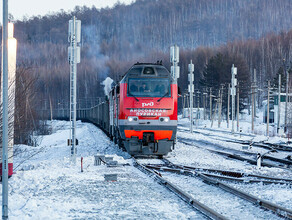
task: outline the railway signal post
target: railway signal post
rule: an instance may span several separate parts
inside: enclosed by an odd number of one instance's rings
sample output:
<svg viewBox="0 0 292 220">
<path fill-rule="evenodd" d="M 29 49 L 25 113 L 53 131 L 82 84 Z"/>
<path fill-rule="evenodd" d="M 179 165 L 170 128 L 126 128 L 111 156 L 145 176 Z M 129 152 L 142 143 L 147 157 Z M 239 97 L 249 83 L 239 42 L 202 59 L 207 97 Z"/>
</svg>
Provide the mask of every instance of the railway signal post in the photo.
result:
<svg viewBox="0 0 292 220">
<path fill-rule="evenodd" d="M 193 82 L 194 78 L 194 73 L 193 75 L 194 69 L 194 64 L 192 64 L 192 59 L 190 63 L 188 66 L 188 70 L 189 72 L 188 77 L 189 83 L 188 90 L 190 97 L 190 130 L 192 134 L 193 132 L 193 100 L 194 86 Z"/>
<path fill-rule="evenodd" d="M 78 44 L 76 43 L 80 43 L 81 35 L 81 21 L 76 19 L 75 15 L 69 22 L 69 38 L 68 38 L 70 45 L 68 49 L 68 59 L 70 67 L 70 138 L 68 141 L 68 145 L 71 146 L 71 160 L 75 165 L 76 163 L 76 147 L 77 143 L 76 134 L 76 95 L 77 88 L 76 90 L 77 78 L 77 63 L 80 63 L 80 47 L 76 45 Z"/>
<path fill-rule="evenodd" d="M 176 45 L 175 45 L 170 48 L 170 61 L 172 64 L 171 69 L 171 73 L 173 77 L 173 78 L 176 82 L 178 78 L 179 78 L 180 74 L 180 67 L 178 66 L 179 60 L 179 47 Z"/>
</svg>

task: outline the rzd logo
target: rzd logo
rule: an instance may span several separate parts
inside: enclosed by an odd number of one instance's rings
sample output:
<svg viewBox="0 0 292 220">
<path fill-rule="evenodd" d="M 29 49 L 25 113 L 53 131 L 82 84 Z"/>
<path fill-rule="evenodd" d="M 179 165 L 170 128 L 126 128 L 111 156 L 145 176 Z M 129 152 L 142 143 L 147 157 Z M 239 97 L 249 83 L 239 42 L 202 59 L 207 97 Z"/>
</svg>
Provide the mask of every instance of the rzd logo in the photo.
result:
<svg viewBox="0 0 292 220">
<path fill-rule="evenodd" d="M 142 107 L 153 106 L 154 104 L 154 102 L 149 102 L 151 103 L 142 103 Z"/>
</svg>

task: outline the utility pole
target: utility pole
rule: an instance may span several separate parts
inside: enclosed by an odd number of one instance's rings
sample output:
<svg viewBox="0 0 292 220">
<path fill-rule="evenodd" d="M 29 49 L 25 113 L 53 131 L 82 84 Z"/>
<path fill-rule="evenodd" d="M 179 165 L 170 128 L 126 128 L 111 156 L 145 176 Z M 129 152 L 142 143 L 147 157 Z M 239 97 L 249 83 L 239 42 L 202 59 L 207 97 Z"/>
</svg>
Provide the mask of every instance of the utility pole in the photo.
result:
<svg viewBox="0 0 292 220">
<path fill-rule="evenodd" d="M 239 106 L 239 82 L 237 85 L 237 132 L 239 132 L 239 109 L 240 111 Z"/>
<path fill-rule="evenodd" d="M 212 119 L 212 88 L 210 88 L 210 117 L 209 115 L 211 121 Z"/>
<path fill-rule="evenodd" d="M 269 109 L 270 95 L 270 81 L 268 81 L 268 93 L 267 108 L 267 125 L 266 132 L 266 136 L 269 136 Z"/>
<path fill-rule="evenodd" d="M 193 75 L 194 69 L 194 64 L 192 64 L 192 59 L 190 63 L 188 66 L 189 74 L 188 73 L 189 84 L 188 89 L 190 97 L 190 107 L 191 105 L 190 111 L 191 109 L 190 116 L 190 120 L 191 124 L 190 125 L 190 130 L 192 134 L 193 132 L 193 98 L 194 86 L 193 82 L 194 78 L 194 73 Z"/>
<path fill-rule="evenodd" d="M 68 38 L 70 45 L 68 49 L 68 58 L 70 66 L 70 132 L 70 138 L 68 141 L 68 145 L 71 146 L 71 162 L 73 162 L 73 164 L 76 164 L 76 147 L 77 143 L 76 134 L 76 112 L 77 114 L 76 107 L 77 85 L 77 63 L 80 63 L 80 47 L 76 44 L 80 42 L 81 36 L 81 22 L 80 20 L 76 20 L 76 16 L 73 16 L 72 20 L 69 21 L 69 38 Z"/>
<path fill-rule="evenodd" d="M 3 107 L 2 128 L 2 219 L 8 219 L 8 0 L 3 0 L 3 15 L 2 38 L 2 103 Z"/>
<path fill-rule="evenodd" d="M 278 115 L 277 120 L 277 134 L 279 134 L 280 126 L 280 120 L 281 104 L 281 74 L 279 74 L 279 78 L 278 89 L 278 113 L 277 117 Z"/>
<path fill-rule="evenodd" d="M 228 93 L 227 108 L 227 128 L 229 128 L 229 116 L 230 112 L 229 114 L 230 108 L 230 82 L 228 85 Z"/>
<path fill-rule="evenodd" d="M 237 68 L 233 66 L 235 65 L 233 63 L 232 65 L 231 72 L 232 76 L 231 81 L 231 87 L 232 103 L 232 133 L 234 133 L 234 124 L 235 108 L 235 98 L 236 92 L 235 88 L 237 84 L 237 78 L 236 80 L 235 75 L 237 75 Z"/>
</svg>

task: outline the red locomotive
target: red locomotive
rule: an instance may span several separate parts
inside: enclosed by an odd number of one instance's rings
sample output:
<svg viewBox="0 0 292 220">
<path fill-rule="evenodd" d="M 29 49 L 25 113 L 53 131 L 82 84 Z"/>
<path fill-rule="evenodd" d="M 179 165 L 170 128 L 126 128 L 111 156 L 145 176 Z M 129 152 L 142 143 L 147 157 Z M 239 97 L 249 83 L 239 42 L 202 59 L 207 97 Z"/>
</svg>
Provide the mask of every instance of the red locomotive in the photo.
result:
<svg viewBox="0 0 292 220">
<path fill-rule="evenodd" d="M 171 151 L 175 144 L 177 128 L 177 109 L 178 89 L 177 84 L 167 69 L 161 64 L 136 63 L 128 71 L 118 85 L 113 88 L 109 95 L 109 100 L 90 110 L 88 118 L 93 122 L 99 125 L 113 138 L 114 142 L 125 148 L 130 155 L 157 155 L 161 157 Z"/>
</svg>

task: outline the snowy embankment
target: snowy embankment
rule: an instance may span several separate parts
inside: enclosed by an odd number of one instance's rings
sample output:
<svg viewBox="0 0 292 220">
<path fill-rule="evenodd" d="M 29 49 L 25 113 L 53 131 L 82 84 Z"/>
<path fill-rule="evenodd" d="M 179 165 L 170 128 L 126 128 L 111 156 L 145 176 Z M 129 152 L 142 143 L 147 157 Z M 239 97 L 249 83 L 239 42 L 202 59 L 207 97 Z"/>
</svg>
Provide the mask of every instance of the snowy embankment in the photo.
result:
<svg viewBox="0 0 292 220">
<path fill-rule="evenodd" d="M 90 124 L 77 122 L 77 137 L 79 141 L 76 166 L 71 164 L 69 158 L 69 148 L 66 143 L 69 136 L 69 122 L 53 121 L 53 134 L 42 137 L 41 145 L 37 147 L 18 146 L 14 160 L 15 173 L 9 180 L 9 219 L 16 219 L 183 219 L 196 218 L 198 214 L 182 201 L 132 166 L 126 165 L 133 163 L 128 154 L 118 149 L 101 130 Z M 94 166 L 94 158 L 95 154 L 104 154 L 112 157 L 122 165 L 118 167 Z M 104 174 L 118 173 L 118 182 L 104 182 Z M 84 173 L 80 172 L 80 156 L 84 157 Z"/>
<path fill-rule="evenodd" d="M 15 174 L 9 180 L 9 219 L 201 219 L 202 215 L 192 209 L 174 195 L 147 176 L 132 166 L 132 160 L 128 154 L 117 148 L 102 131 L 91 124 L 77 122 L 77 137 L 79 141 L 76 165 L 71 165 L 69 157 L 70 152 L 67 142 L 69 135 L 69 123 L 62 121 L 53 121 L 53 134 L 41 137 L 41 144 L 37 147 L 23 146 L 17 146 L 14 160 Z M 257 173 L 266 175 L 291 177 L 291 172 L 280 169 L 264 167 L 258 171 L 255 166 L 247 163 L 226 158 L 209 152 L 203 149 L 183 144 L 178 142 L 175 149 L 166 158 L 177 164 L 184 164 L 204 168 L 235 170 L 247 173 Z M 261 184 L 235 184 L 233 185 L 260 197 L 288 208 L 292 208 L 292 198 L 290 185 L 270 185 L 265 187 Z M 97 153 L 113 157 L 119 162 L 119 167 L 94 166 L 94 157 Z M 180 131 L 177 136 L 181 138 L 198 139 L 211 141 L 212 137 L 206 137 L 202 135 L 192 134 L 188 131 Z M 104 180 L 104 174 L 118 174 L 118 182 L 108 182 Z M 80 161 L 81 155 L 84 159 L 84 172 L 80 172 Z M 142 163 L 158 163 L 162 161 L 147 159 Z M 219 203 L 223 210 L 228 210 L 229 204 Z M 240 213 L 233 212 L 232 216 L 238 215 L 238 219 L 243 219 Z M 178 177 L 170 177 L 170 181 L 179 182 Z M 195 181 L 188 181 L 188 189 L 194 189 L 191 184 Z M 196 198 L 204 203 L 207 198 Z M 192 194 L 195 198 L 200 189 Z M 212 196 L 207 197 L 212 201 Z M 275 217 L 271 214 L 271 218 Z"/>
</svg>

